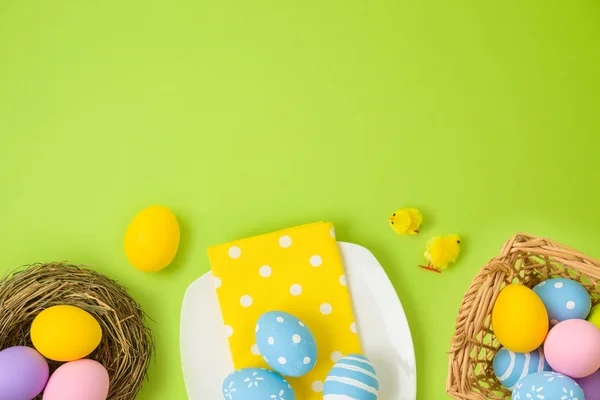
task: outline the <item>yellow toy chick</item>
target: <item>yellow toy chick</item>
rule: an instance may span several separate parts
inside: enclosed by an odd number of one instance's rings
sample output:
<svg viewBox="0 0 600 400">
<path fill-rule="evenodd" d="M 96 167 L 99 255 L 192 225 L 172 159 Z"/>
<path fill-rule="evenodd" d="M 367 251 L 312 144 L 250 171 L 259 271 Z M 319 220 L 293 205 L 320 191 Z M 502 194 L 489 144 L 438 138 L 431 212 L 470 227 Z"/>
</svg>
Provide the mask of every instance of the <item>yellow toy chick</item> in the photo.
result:
<svg viewBox="0 0 600 400">
<path fill-rule="evenodd" d="M 395 211 L 389 218 L 390 227 L 398 234 L 403 235 L 413 235 L 419 233 L 419 229 L 422 223 L 422 214 L 418 209 L 414 208 L 403 208 Z"/>
<path fill-rule="evenodd" d="M 439 236 L 434 238 L 429 241 L 425 255 L 426 258 L 429 262 L 427 266 L 420 266 L 421 268 L 435 272 L 440 273 L 448 267 L 448 265 L 455 262 L 460 252 L 460 237 L 456 234 L 452 234 L 447 236 Z"/>
</svg>

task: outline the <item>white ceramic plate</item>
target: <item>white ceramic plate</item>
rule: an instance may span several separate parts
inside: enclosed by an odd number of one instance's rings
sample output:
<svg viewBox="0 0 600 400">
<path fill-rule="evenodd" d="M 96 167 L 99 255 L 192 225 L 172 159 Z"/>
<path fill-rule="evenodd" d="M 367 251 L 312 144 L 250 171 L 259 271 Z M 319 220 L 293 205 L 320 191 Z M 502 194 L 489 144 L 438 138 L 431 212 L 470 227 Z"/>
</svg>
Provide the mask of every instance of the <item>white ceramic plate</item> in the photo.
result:
<svg viewBox="0 0 600 400">
<path fill-rule="evenodd" d="M 339 242 L 364 353 L 372 362 L 378 373 L 381 386 L 379 400 L 416 400 L 416 368 L 414 350 L 409 327 L 402 306 L 392 285 L 382 267 L 370 251 L 363 247 L 353 244 Z M 190 400 L 222 400 L 221 385 L 223 380 L 234 369 L 216 294 L 212 282 L 210 271 L 188 286 L 183 302 L 181 320 L 181 356 L 184 379 Z"/>
</svg>

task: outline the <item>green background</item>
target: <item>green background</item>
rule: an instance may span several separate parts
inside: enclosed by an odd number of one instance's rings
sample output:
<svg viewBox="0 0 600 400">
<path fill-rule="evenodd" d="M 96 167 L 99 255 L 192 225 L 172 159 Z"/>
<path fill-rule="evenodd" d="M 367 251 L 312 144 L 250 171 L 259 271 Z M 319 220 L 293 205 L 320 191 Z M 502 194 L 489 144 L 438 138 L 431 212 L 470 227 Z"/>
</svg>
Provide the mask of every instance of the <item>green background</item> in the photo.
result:
<svg viewBox="0 0 600 400">
<path fill-rule="evenodd" d="M 209 269 L 205 247 L 226 241 L 317 220 L 334 220 L 339 239 L 367 246 L 384 265 L 406 309 L 417 351 L 419 399 L 444 399 L 449 343 L 461 298 L 479 268 L 518 230 L 548 236 L 599 258 L 600 193 L 598 189 L 600 111 L 600 4 L 597 0 L 491 1 L 469 0 L 192 1 L 188 0 L 50 1 L 0 0 L 0 262 L 2 271 L 36 261 L 66 260 L 88 264 L 125 284 L 154 320 L 158 355 L 139 400 L 186 399 L 179 357 L 179 312 L 186 286 Z M 182 230 L 181 249 L 173 265 L 158 274 L 141 274 L 128 265 L 121 245 L 129 220 L 142 208 L 157 203 L 168 205 L 179 218 Z M 458 264 L 442 276 L 417 269 L 430 236 L 454 232 L 463 235 L 463 253 Z M 393 209 L 410 205 L 421 207 L 425 217 L 423 233 L 415 237 L 396 237 L 386 223 Z"/>
</svg>

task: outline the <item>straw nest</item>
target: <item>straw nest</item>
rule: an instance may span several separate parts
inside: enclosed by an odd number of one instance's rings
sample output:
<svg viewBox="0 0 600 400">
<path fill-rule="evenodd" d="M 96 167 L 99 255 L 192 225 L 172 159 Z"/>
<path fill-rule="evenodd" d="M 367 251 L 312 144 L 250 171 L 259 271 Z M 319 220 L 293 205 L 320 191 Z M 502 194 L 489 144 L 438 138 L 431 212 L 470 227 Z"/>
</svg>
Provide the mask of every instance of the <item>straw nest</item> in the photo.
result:
<svg viewBox="0 0 600 400">
<path fill-rule="evenodd" d="M 92 314 L 100 323 L 103 333 L 102 341 L 96 350 L 87 357 L 101 363 L 108 371 L 110 378 L 109 400 L 127 400 L 135 398 L 145 379 L 148 366 L 154 350 L 154 344 L 151 332 L 146 324 L 146 316 L 140 306 L 134 301 L 125 288 L 102 274 L 76 266 L 60 263 L 31 265 L 0 278 L 0 350 L 13 346 L 23 345 L 31 346 L 30 329 L 33 320 L 43 310 L 54 305 L 71 305 L 76 306 Z M 62 363 L 50 362 L 51 372 Z"/>
<path fill-rule="evenodd" d="M 447 392 L 453 399 L 468 400 L 502 400 L 510 398 L 511 393 L 499 383 L 493 372 L 492 359 L 500 347 L 491 325 L 491 313 L 498 294 L 507 284 L 518 283 L 532 288 L 540 282 L 552 278 L 569 278 L 582 284 L 590 293 L 593 305 L 600 303 L 600 261 L 586 256 L 575 250 L 553 241 L 527 234 L 519 233 L 505 243 L 500 254 L 485 265 L 474 279 L 462 302 L 451 344 Z"/>
</svg>

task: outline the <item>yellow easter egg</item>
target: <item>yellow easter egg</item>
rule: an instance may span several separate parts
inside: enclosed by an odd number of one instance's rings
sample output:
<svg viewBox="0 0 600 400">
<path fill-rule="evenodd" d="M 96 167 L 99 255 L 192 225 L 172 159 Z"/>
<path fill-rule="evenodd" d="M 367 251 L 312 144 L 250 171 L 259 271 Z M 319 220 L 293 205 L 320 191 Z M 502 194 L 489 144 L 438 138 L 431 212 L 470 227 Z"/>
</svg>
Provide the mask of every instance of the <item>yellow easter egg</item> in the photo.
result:
<svg viewBox="0 0 600 400">
<path fill-rule="evenodd" d="M 587 318 L 587 321 L 590 322 L 600 329 L 600 304 L 598 304 L 593 307 L 592 308 Z"/>
<path fill-rule="evenodd" d="M 45 357 L 52 360 L 63 362 L 73 361 L 86 357 L 99 345 L 102 338 L 102 330 L 97 320 L 89 313 L 77 307 L 68 305 L 58 305 L 45 309 L 35 317 L 30 330 L 31 339 L 35 348 Z"/>
<path fill-rule="evenodd" d="M 169 265 L 175 256 L 179 245 L 180 235 L 179 225 L 175 216 L 168 207 L 160 206 L 152 206 L 143 210 L 137 214 L 130 224 L 125 234 L 124 247 L 127 258 L 132 265 L 139 270 L 147 272 L 154 272 L 162 269 Z"/>
<path fill-rule="evenodd" d="M 543 342 L 548 332 L 549 324 L 547 311 L 541 299 L 530 289 L 525 286 L 517 284 L 512 284 L 505 287 L 499 294 L 492 311 L 492 326 L 495 335 L 501 344 L 510 351 L 522 353 L 530 352 L 538 348 Z"/>
</svg>

